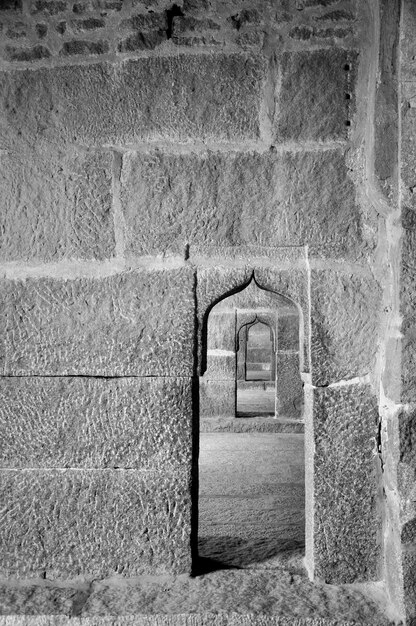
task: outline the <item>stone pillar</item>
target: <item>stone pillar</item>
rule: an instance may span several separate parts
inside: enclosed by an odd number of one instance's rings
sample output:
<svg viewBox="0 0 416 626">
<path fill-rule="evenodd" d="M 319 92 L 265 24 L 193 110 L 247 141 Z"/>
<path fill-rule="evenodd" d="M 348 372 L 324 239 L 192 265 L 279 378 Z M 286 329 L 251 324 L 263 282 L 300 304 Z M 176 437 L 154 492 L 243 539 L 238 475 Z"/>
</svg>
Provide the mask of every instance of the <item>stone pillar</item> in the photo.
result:
<svg viewBox="0 0 416 626">
<path fill-rule="evenodd" d="M 302 417 L 303 401 L 303 384 L 300 376 L 299 359 L 299 352 L 291 351 L 277 351 L 276 356 L 276 416 L 294 418 L 298 419 Z"/>
<path fill-rule="evenodd" d="M 208 318 L 207 369 L 200 381 L 200 417 L 235 417 L 236 413 L 236 363 L 235 340 L 235 310 L 212 310 Z"/>
<path fill-rule="evenodd" d="M 298 419 L 302 417 L 303 409 L 303 385 L 300 374 L 299 331 L 299 316 L 295 310 L 292 314 L 279 315 L 278 322 L 278 333 L 276 359 L 276 416 L 278 416 Z"/>
</svg>

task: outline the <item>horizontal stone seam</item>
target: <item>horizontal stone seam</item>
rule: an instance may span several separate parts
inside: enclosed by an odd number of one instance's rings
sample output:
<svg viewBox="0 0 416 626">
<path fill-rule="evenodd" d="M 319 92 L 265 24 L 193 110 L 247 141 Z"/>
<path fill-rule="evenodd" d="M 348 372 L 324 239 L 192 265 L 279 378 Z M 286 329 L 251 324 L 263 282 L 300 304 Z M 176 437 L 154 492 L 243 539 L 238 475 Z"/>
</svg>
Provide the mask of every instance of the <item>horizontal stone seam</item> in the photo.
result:
<svg viewBox="0 0 416 626">
<path fill-rule="evenodd" d="M 253 252 L 244 247 L 240 249 L 232 248 L 237 253 L 245 252 L 246 258 L 228 258 L 215 254 L 208 256 L 191 255 L 187 260 L 181 256 L 173 256 L 162 258 L 145 256 L 136 258 L 134 264 L 118 259 L 114 259 L 113 263 L 90 262 L 92 263 L 76 262 L 69 263 L 64 261 L 58 263 L 44 264 L 36 266 L 30 265 L 19 265 L 13 264 L 0 266 L 0 278 L 8 280 L 24 280 L 30 278 L 53 278 L 59 280 L 73 280 L 81 278 L 90 279 L 102 279 L 135 271 L 156 270 L 174 270 L 186 267 L 196 269 L 210 267 L 224 267 L 229 266 L 233 268 L 246 268 L 253 265 L 271 266 L 278 269 L 288 269 L 296 267 L 300 262 L 304 261 L 304 246 L 288 247 L 266 248 L 264 254 Z M 299 250 L 301 254 L 293 261 L 281 261 L 265 254 L 274 250 L 278 251 L 291 250 Z"/>
<path fill-rule="evenodd" d="M 351 274 L 368 278 L 374 278 L 374 275 L 370 266 L 351 262 L 342 262 L 335 259 L 324 259 L 309 257 L 310 269 L 313 271 L 324 271 L 328 270 L 335 271 L 345 274 Z"/>
<path fill-rule="evenodd" d="M 99 147 L 105 149 L 116 150 L 124 154 L 136 153 L 147 154 L 159 150 L 168 155 L 182 155 L 206 153 L 241 153 L 254 152 L 262 154 L 270 150 L 279 154 L 305 152 L 324 152 L 334 150 L 345 150 L 350 144 L 350 140 L 307 141 L 274 143 L 252 140 L 234 142 L 228 141 L 204 141 L 194 140 L 186 141 L 151 139 L 145 141 L 123 144 L 104 143 Z"/>
<path fill-rule="evenodd" d="M 240 255 L 244 253 L 245 259 L 228 257 L 215 252 L 211 255 L 192 254 L 192 245 L 190 249 L 189 258 L 185 260 L 184 256 L 174 255 L 166 257 L 154 256 L 137 257 L 132 261 L 118 257 L 104 262 L 98 261 L 65 261 L 32 265 L 14 262 L 0 265 L 0 278 L 8 280 L 23 280 L 29 278 L 54 278 L 58 280 L 73 280 L 81 278 L 90 279 L 101 279 L 130 272 L 150 270 L 173 270 L 188 267 L 205 269 L 211 267 L 247 268 L 254 265 L 281 270 L 301 268 L 306 270 L 305 259 L 305 246 L 265 247 L 262 255 L 260 249 L 251 251 L 249 246 L 234 247 L 228 250 Z M 370 267 L 359 264 L 341 262 L 336 259 L 330 258 L 324 260 L 310 257 L 310 269 L 324 271 L 329 269 L 335 271 L 369 277 L 373 276 Z M 272 256 L 273 251 L 279 252 L 290 251 L 298 252 L 297 258 L 290 260 L 281 260 Z"/>
<path fill-rule="evenodd" d="M 55 263 L 45 263 L 33 265 L 15 262 L 6 263 L 0 266 L 0 277 L 4 279 L 16 280 L 30 278 L 40 278 L 44 277 L 61 279 L 92 278 L 104 278 L 137 270 L 156 269 L 154 270 L 175 269 L 186 266 L 185 258 L 178 256 L 164 257 L 166 258 L 145 256 L 136 258 L 134 265 L 128 264 L 126 260 L 115 257 L 106 261 L 67 261 L 63 260 Z"/>
<path fill-rule="evenodd" d="M 370 374 L 360 377 L 355 377 L 351 379 L 342 379 L 338 381 L 324 385 L 315 385 L 308 383 L 304 383 L 307 387 L 314 390 L 325 389 L 329 389 L 341 387 L 346 387 L 356 385 L 366 385 L 370 384 Z"/>
<path fill-rule="evenodd" d="M 161 466 L 156 469 L 155 468 L 127 467 L 86 467 L 82 466 L 72 467 L 51 467 L 47 466 L 39 467 L 35 466 L 27 467 L 6 467 L 0 466 L 0 472 L 13 472 L 17 473 L 39 471 L 46 472 L 55 471 L 64 472 L 68 471 L 81 473 L 86 472 L 125 472 L 149 474 L 165 474 L 167 467 L 174 474 L 179 474 L 189 470 L 189 466 L 188 462 L 183 468 L 179 463 L 176 465 Z"/>
<path fill-rule="evenodd" d="M 2 60 L 0 64 L 0 71 L 22 71 L 44 69 L 52 69 L 62 67 L 87 66 L 101 63 L 122 64 L 127 61 L 131 60 L 165 58 L 183 56 L 203 56 L 208 57 L 226 55 L 238 55 L 244 57 L 250 56 L 242 48 L 235 44 L 227 42 L 220 49 L 214 48 L 191 48 L 172 44 L 163 46 L 153 50 L 136 51 L 132 53 L 118 54 L 112 52 L 98 56 L 85 56 L 81 55 L 77 58 L 68 59 L 54 56 L 29 62 L 10 61 Z M 339 50 L 354 51 L 357 47 L 353 40 L 349 45 L 344 43 L 335 47 L 331 44 L 319 44 L 297 43 L 293 50 L 294 42 L 289 40 L 290 47 L 284 51 L 290 54 L 301 52 L 308 52 L 312 54 L 321 51 Z"/>
<path fill-rule="evenodd" d="M 136 375 L 110 375 L 112 376 L 89 374 L 33 374 L 30 373 L 26 374 L 0 374 L 0 380 L 5 379 L 24 379 L 29 378 L 52 379 L 83 379 L 106 380 L 116 380 L 145 379 L 152 380 L 156 379 L 179 380 L 191 380 L 196 377 L 191 374 L 187 376 L 181 375 L 168 375 L 158 374 Z"/>
<path fill-rule="evenodd" d="M 238 56 L 245 57 L 249 56 L 245 51 L 233 44 L 230 44 L 220 49 L 201 49 L 175 46 L 174 48 L 169 46 L 152 51 L 136 51 L 133 53 L 122 54 L 110 53 L 97 56 L 85 56 L 81 55 L 77 58 L 65 59 L 53 56 L 35 61 L 25 63 L 17 61 L 11 62 L 4 60 L 0 63 L 0 71 L 25 71 L 30 70 L 35 71 L 41 69 L 52 69 L 66 67 L 89 66 L 89 65 L 100 64 L 122 65 L 127 61 L 133 60 L 167 58 L 173 58 L 190 56 L 194 57 L 199 56 L 208 58 L 214 56 Z"/>
<path fill-rule="evenodd" d="M 0 579 L 0 586 L 10 588 L 21 588 L 34 586 L 57 589 L 69 589 L 84 590 L 89 589 L 92 583 L 103 584 L 107 582 L 111 584 L 115 579 L 112 577 L 100 578 L 94 577 L 90 580 L 81 581 L 77 578 L 71 579 L 60 580 L 40 578 L 15 578 L 2 576 Z M 117 582 L 121 586 L 127 588 L 133 581 L 138 584 L 142 581 L 149 582 L 147 581 L 160 582 L 160 575 L 150 574 L 145 574 L 141 576 L 120 577 Z M 23 617 L 23 623 L 27 624 L 26 615 L 8 615 L 11 619 L 10 624 L 16 625 L 15 617 Z M 34 623 L 43 623 L 43 614 L 36 616 L 29 616 L 35 618 Z M 70 623 L 74 626 L 80 626 L 85 623 L 71 619 Z M 170 579 L 174 580 L 177 576 L 168 574 L 163 576 L 165 580 Z M 135 615 L 127 616 L 132 618 L 132 625 L 137 623 Z M 99 621 L 95 623 L 107 623 L 104 618 L 103 622 Z M 3 622 L 0 617 L 0 625 L 4 626 Z M 86 624 L 88 624 L 91 618 L 87 618 Z M 59 618 L 66 617 L 62 613 Z M 36 617 L 39 617 L 39 622 L 36 622 Z"/>
</svg>

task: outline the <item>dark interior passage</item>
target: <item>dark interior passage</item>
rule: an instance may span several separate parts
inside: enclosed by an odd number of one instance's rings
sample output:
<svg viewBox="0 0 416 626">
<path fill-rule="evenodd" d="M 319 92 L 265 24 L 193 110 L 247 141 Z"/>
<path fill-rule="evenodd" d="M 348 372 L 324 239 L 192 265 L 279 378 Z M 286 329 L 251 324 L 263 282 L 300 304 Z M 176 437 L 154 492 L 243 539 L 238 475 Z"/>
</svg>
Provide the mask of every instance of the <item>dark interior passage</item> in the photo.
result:
<svg viewBox="0 0 416 626">
<path fill-rule="evenodd" d="M 199 555 L 221 567 L 273 567 L 287 560 L 302 558 L 304 547 L 305 503 L 304 486 L 304 434 L 264 433 L 202 433 L 200 440 Z"/>
</svg>

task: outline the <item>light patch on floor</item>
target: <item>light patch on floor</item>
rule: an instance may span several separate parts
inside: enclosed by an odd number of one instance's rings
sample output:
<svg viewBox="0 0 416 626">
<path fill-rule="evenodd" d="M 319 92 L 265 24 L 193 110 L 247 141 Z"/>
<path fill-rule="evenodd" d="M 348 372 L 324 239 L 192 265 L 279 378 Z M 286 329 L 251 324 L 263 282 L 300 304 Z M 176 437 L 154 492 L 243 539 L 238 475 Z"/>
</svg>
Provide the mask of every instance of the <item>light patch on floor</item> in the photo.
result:
<svg viewBox="0 0 416 626">
<path fill-rule="evenodd" d="M 201 557 L 213 560 L 225 566 L 258 568 L 280 566 L 285 561 L 302 558 L 304 549 L 305 503 L 304 486 L 304 435 L 296 433 L 224 433 L 201 433 L 199 466 L 200 478 L 199 507 L 199 553 Z"/>
</svg>

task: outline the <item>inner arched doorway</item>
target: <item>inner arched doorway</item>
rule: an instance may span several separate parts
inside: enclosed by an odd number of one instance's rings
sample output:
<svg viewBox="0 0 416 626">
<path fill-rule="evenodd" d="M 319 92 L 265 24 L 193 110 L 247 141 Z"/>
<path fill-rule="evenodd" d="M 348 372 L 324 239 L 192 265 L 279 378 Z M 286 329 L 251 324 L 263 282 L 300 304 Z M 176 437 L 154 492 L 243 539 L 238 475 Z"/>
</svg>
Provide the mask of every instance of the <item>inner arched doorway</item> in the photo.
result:
<svg viewBox="0 0 416 626">
<path fill-rule="evenodd" d="M 267 321 L 263 321 L 256 315 L 254 321 L 244 324 L 237 330 L 236 355 L 237 364 L 236 417 L 271 416 L 276 416 L 276 387 L 275 383 L 276 367 L 275 329 Z M 270 313 L 269 318 L 274 317 Z"/>
</svg>

